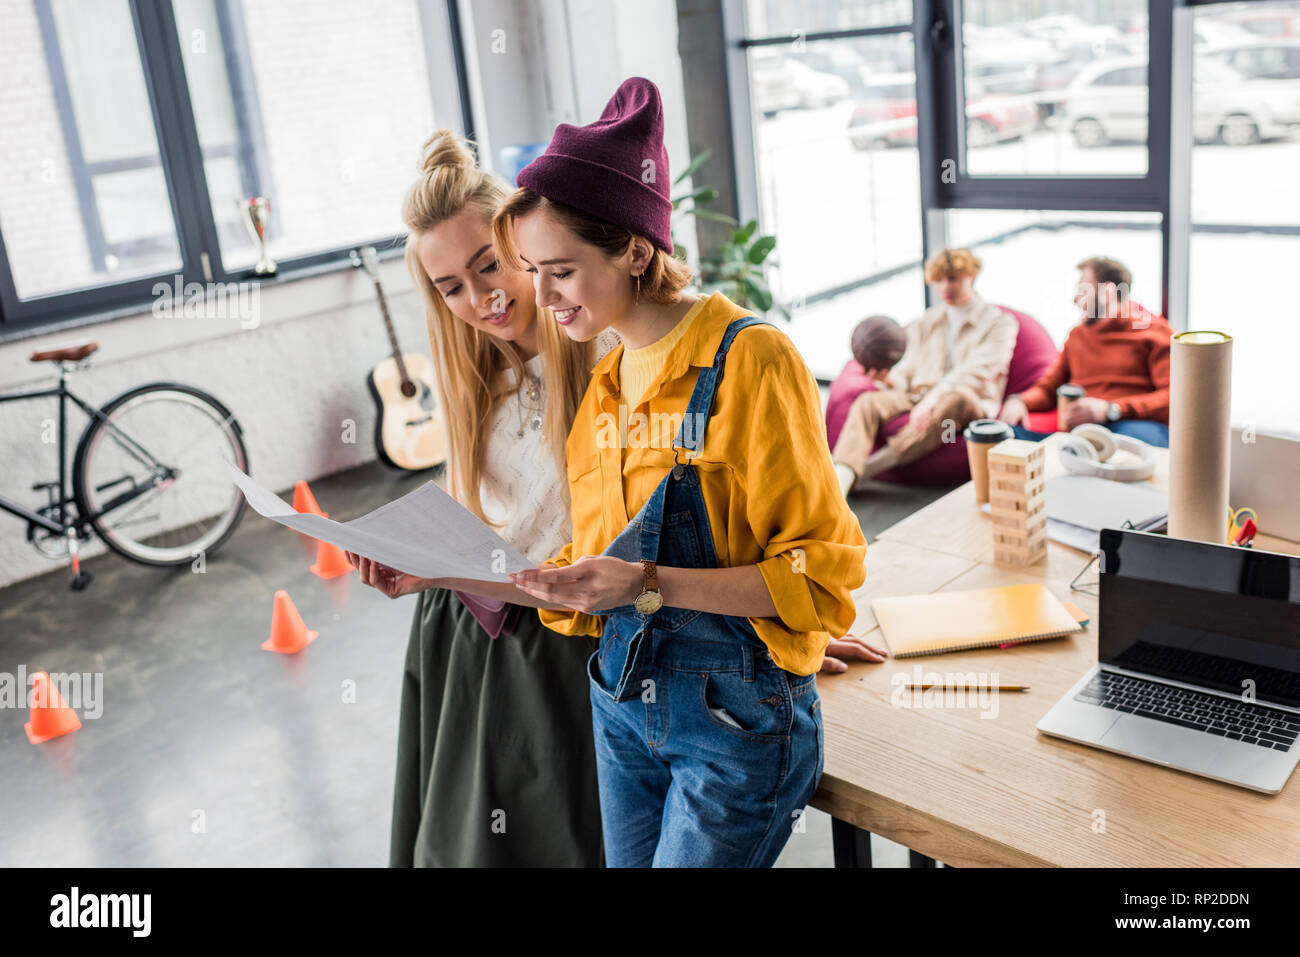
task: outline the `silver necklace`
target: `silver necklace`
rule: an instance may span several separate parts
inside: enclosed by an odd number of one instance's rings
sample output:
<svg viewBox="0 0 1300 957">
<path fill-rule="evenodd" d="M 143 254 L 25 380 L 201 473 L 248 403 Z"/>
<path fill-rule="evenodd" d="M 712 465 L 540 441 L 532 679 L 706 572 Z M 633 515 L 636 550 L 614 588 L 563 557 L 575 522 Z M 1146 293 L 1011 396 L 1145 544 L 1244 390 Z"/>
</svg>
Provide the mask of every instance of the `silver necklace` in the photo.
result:
<svg viewBox="0 0 1300 957">
<path fill-rule="evenodd" d="M 540 430 L 542 423 L 541 388 L 541 379 L 526 371 L 525 374 L 522 404 L 524 408 L 517 433 L 517 437 L 522 438 L 525 433 L 525 424 L 534 431 Z"/>
</svg>

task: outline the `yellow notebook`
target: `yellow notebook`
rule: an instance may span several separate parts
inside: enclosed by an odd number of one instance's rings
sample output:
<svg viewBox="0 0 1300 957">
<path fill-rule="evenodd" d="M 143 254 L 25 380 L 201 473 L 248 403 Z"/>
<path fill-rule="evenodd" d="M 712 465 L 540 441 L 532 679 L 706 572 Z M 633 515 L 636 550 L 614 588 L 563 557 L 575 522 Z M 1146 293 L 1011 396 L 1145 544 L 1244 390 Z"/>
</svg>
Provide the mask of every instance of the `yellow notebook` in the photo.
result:
<svg viewBox="0 0 1300 957">
<path fill-rule="evenodd" d="M 895 658 L 941 653 L 1059 637 L 1081 630 L 1084 625 L 1044 585 L 1036 583 L 992 588 L 875 599 L 871 607 Z"/>
</svg>

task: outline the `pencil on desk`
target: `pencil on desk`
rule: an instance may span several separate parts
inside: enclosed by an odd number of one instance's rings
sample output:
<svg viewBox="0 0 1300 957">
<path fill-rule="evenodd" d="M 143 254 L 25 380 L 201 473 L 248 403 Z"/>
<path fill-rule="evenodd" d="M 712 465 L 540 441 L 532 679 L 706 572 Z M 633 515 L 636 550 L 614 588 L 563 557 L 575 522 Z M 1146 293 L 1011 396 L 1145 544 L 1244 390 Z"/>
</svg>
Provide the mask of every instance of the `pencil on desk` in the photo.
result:
<svg viewBox="0 0 1300 957">
<path fill-rule="evenodd" d="M 911 692 L 927 692 L 932 689 L 948 692 L 1026 692 L 1030 687 L 1026 684 L 907 684 L 907 689 Z"/>
</svg>

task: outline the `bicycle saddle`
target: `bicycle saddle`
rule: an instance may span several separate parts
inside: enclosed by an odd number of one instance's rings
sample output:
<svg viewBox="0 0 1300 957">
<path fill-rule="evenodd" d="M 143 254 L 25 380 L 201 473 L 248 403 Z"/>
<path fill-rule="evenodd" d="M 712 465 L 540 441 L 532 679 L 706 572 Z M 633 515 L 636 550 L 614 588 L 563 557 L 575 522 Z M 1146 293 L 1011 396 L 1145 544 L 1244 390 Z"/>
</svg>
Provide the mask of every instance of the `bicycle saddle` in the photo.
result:
<svg viewBox="0 0 1300 957">
<path fill-rule="evenodd" d="M 51 361 L 74 361 L 79 360 L 89 355 L 98 349 L 98 343 L 90 339 L 60 347 L 33 352 L 30 356 L 30 362 Z"/>
</svg>

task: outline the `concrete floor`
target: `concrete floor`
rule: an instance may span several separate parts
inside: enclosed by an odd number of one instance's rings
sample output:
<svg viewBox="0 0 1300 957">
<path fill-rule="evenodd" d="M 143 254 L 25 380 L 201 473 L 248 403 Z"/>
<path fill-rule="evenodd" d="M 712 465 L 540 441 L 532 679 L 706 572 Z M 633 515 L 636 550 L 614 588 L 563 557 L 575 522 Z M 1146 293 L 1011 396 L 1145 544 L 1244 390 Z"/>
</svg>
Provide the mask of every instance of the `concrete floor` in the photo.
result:
<svg viewBox="0 0 1300 957">
<path fill-rule="evenodd" d="M 72 734 L 33 747 L 25 736 L 26 707 L 0 707 L 0 822 L 0 866 L 175 866 L 180 865 L 383 866 L 387 861 L 400 675 L 415 597 L 392 600 L 360 585 L 354 573 L 328 583 L 309 573 L 313 548 L 296 534 L 249 511 L 235 536 L 207 562 L 206 570 L 145 568 L 109 554 L 85 563 L 96 579 L 85 592 L 68 591 L 64 567 L 0 590 L 0 673 L 16 676 L 19 669 L 102 674 L 102 714 Z M 312 483 L 318 502 L 334 518 L 347 521 L 415 488 L 431 476 L 397 473 L 374 463 Z M 852 500 L 868 538 L 946 491 L 881 486 Z M 304 619 L 320 636 L 304 653 L 288 657 L 263 651 L 275 589 L 286 588 Z M 830 818 L 810 809 L 805 833 L 793 837 L 779 866 L 830 866 Z M 873 838 L 877 866 L 906 866 L 906 850 Z"/>
</svg>

